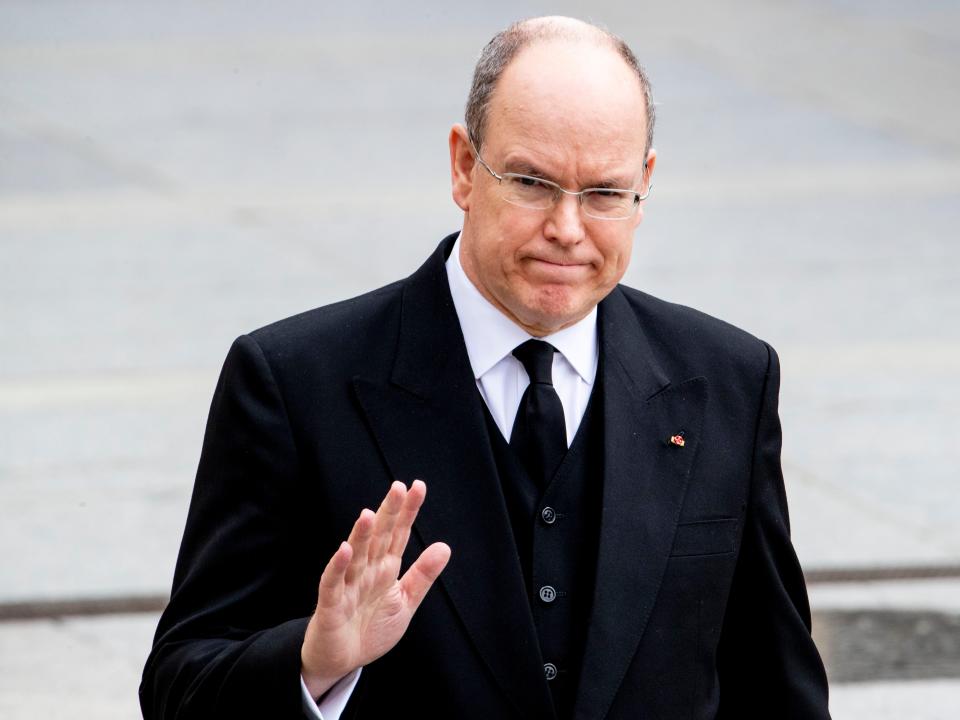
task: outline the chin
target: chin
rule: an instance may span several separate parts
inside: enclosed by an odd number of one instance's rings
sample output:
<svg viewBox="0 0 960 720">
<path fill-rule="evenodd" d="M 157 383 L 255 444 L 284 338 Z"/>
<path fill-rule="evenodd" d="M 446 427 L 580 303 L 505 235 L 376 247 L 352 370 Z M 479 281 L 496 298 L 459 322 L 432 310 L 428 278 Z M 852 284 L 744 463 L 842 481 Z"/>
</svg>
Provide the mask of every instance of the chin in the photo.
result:
<svg viewBox="0 0 960 720">
<path fill-rule="evenodd" d="M 577 301 L 567 293 L 548 293 L 539 295 L 534 303 L 528 305 L 530 324 L 548 331 L 553 332 L 580 319 L 587 314 L 592 307 Z"/>
</svg>

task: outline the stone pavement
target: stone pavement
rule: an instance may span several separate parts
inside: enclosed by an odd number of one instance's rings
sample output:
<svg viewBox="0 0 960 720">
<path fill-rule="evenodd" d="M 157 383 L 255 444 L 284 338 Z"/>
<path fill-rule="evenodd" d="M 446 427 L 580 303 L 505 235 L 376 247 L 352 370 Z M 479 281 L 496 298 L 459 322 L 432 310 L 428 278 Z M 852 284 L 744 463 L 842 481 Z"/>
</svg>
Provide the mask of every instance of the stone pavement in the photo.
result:
<svg viewBox="0 0 960 720">
<path fill-rule="evenodd" d="M 546 11 L 583 15 L 580 3 L 492 2 L 466 7 L 416 1 L 400 5 L 290 1 L 282 4 L 12 1 L 0 5 L 0 335 L 0 607 L 21 601 L 162 596 L 168 588 L 212 389 L 232 338 L 272 320 L 391 281 L 415 268 L 442 236 L 459 225 L 448 187 L 446 132 L 461 116 L 472 63 L 483 42 L 509 20 Z M 960 83 L 960 7 L 935 0 L 813 0 L 804 3 L 734 0 L 721 3 L 591 3 L 589 16 L 627 37 L 653 77 L 658 106 L 658 167 L 627 283 L 727 319 L 770 341 L 781 354 L 785 468 L 797 549 L 807 570 L 960 564 L 957 483 L 960 464 L 960 242 Z M 143 614 L 0 623 L 0 717 L 33 717 L 69 701 L 73 717 L 129 717 L 154 618 Z M 960 610 L 951 581 L 813 585 L 812 602 L 827 627 L 854 647 L 878 621 L 892 648 L 934 626 L 945 639 Z M 955 673 L 945 677 L 836 684 L 833 695 L 837 718 L 942 717 L 948 698 L 960 699 Z M 877 606 L 903 594 L 906 605 Z"/>
</svg>

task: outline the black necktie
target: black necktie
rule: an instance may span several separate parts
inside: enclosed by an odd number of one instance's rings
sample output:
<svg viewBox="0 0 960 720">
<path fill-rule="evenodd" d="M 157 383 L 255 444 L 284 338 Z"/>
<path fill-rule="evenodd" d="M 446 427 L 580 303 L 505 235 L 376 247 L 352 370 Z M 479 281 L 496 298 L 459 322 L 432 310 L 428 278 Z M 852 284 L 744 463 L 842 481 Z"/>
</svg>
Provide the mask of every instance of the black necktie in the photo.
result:
<svg viewBox="0 0 960 720">
<path fill-rule="evenodd" d="M 543 489 L 549 484 L 567 449 L 564 414 L 561 402 L 552 382 L 552 365 L 555 348 L 546 342 L 535 340 L 528 340 L 513 350 L 513 354 L 523 365 L 531 381 L 521 399 L 510 439 L 510 445 L 514 449 L 533 480 Z"/>
</svg>

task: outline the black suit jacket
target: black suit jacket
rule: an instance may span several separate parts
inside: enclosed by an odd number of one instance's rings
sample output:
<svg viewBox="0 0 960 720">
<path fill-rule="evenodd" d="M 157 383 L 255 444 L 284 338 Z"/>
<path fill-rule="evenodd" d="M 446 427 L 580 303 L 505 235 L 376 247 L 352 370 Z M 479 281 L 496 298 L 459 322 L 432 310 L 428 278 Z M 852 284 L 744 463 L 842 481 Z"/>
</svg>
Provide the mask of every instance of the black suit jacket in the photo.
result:
<svg viewBox="0 0 960 720">
<path fill-rule="evenodd" d="M 364 670 L 345 717 L 368 718 L 552 718 L 553 712 L 519 562 L 486 433 L 483 411 L 446 281 L 444 262 L 455 238 L 451 235 L 413 276 L 367 295 L 292 317 L 237 339 L 230 351 L 215 392 L 169 606 L 162 616 L 140 691 L 145 718 L 300 717 L 299 652 L 321 571 L 363 507 L 376 507 L 393 479 L 425 479 L 429 493 L 404 558 L 406 566 L 428 544 L 441 539 L 451 545 L 453 557 L 397 647 Z M 777 355 L 766 344 L 724 322 L 619 286 L 599 305 L 605 469 L 594 601 L 575 713 L 577 718 L 827 718 L 826 680 L 809 632 L 810 618 L 803 578 L 791 544 L 780 462 Z M 682 432 L 684 447 L 668 442 Z"/>
</svg>

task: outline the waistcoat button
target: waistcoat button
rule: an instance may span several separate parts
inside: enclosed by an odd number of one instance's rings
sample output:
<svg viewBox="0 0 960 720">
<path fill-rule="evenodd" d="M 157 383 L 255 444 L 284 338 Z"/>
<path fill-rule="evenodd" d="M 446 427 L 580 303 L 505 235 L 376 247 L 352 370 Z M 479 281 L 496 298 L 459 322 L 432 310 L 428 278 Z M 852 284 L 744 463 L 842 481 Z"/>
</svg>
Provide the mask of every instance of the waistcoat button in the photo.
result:
<svg viewBox="0 0 960 720">
<path fill-rule="evenodd" d="M 555 588 L 548 585 L 546 585 L 540 588 L 539 595 L 540 599 L 544 602 L 549 603 L 553 602 L 557 595 Z"/>
<path fill-rule="evenodd" d="M 556 666 L 552 663 L 544 663 L 544 671 L 546 680 L 549 681 L 553 680 L 557 675 L 558 671 Z"/>
<path fill-rule="evenodd" d="M 557 518 L 557 513 L 551 506 L 547 506 L 542 509 L 541 513 L 541 517 L 543 521 L 547 524 L 553 524 Z"/>
</svg>

